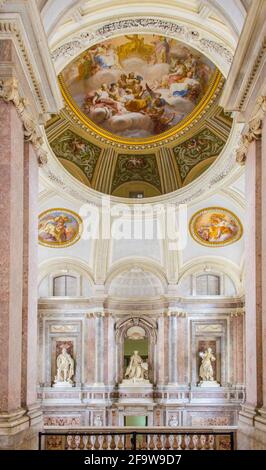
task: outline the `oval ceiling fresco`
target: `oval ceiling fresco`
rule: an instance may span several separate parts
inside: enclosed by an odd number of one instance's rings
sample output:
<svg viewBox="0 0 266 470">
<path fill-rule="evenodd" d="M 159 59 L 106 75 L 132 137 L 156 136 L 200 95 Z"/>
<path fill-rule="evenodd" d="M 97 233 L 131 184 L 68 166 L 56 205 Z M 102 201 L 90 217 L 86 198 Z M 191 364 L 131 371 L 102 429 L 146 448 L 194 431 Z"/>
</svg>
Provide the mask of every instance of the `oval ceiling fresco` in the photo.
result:
<svg viewBox="0 0 266 470">
<path fill-rule="evenodd" d="M 55 248 L 64 248 L 77 242 L 81 237 L 83 226 L 82 220 L 79 215 L 69 209 L 53 208 L 41 213 L 39 216 L 38 231 L 38 236 L 39 244 L 45 246 Z"/>
<path fill-rule="evenodd" d="M 190 221 L 189 227 L 191 236 L 194 240 L 202 245 L 214 247 L 224 246 L 236 242 L 242 237 L 243 231 L 242 225 L 238 217 L 232 212 L 230 210 L 219 207 L 208 207 L 200 210 L 193 215 Z"/>
<path fill-rule="evenodd" d="M 119 142 L 145 142 L 154 142 L 171 136 L 193 121 L 206 105 L 214 93 L 221 78 L 221 74 L 212 62 L 202 54 L 189 46 L 171 38 L 150 34 L 134 34 L 120 36 L 97 44 L 89 48 L 68 65 L 59 76 L 62 92 L 66 102 L 73 112 L 92 130 L 104 137 Z"/>
</svg>

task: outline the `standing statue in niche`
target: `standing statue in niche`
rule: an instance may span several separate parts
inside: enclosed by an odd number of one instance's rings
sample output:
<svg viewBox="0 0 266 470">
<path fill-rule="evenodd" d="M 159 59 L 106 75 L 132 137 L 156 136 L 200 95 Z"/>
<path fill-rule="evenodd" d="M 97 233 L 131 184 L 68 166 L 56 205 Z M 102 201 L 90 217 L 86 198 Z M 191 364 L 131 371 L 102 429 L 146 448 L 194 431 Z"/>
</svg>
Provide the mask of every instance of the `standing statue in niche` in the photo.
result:
<svg viewBox="0 0 266 470">
<path fill-rule="evenodd" d="M 138 351 L 134 351 L 133 355 L 131 356 L 129 365 L 126 370 L 125 375 L 125 379 L 127 379 L 126 381 L 135 383 L 136 382 L 150 382 L 146 379 L 148 370 L 148 364 L 145 362 L 143 360 L 139 354 Z"/>
<path fill-rule="evenodd" d="M 200 352 L 199 355 L 200 356 L 202 360 L 199 373 L 201 380 L 199 386 L 205 387 L 208 386 L 219 386 L 219 384 L 214 380 L 214 376 L 212 364 L 216 359 L 212 352 L 212 348 L 206 348 L 208 349 L 204 352 Z"/>
<path fill-rule="evenodd" d="M 66 348 L 62 348 L 62 353 L 58 355 L 57 360 L 57 373 L 55 377 L 55 386 L 72 386 L 73 382 L 72 383 L 72 378 L 74 375 L 74 360 L 69 353 L 68 354 Z"/>
</svg>

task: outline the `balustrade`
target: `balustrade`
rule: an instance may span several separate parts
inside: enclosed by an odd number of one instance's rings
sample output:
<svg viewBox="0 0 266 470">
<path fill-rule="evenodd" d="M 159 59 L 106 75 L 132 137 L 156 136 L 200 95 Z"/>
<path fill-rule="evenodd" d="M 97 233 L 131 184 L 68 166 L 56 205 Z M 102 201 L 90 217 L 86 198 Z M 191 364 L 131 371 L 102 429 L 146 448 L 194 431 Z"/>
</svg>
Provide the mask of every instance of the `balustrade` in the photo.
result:
<svg viewBox="0 0 266 470">
<path fill-rule="evenodd" d="M 235 435 L 236 429 L 232 427 L 217 430 L 211 429 L 191 430 L 179 428 L 181 430 L 166 429 L 153 431 L 145 430 L 133 431 L 123 428 L 123 430 L 114 430 L 105 428 L 103 431 L 87 430 L 71 430 L 63 432 L 57 431 L 49 431 L 39 434 L 39 450 L 54 450 L 234 450 Z"/>
</svg>

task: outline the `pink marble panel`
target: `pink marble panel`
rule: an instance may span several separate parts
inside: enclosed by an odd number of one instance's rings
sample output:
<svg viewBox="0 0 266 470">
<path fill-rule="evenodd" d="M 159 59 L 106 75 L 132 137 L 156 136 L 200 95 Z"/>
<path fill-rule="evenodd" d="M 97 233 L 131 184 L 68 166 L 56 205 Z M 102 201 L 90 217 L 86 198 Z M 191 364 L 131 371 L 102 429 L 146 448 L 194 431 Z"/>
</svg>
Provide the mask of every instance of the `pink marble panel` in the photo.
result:
<svg viewBox="0 0 266 470">
<path fill-rule="evenodd" d="M 0 329 L 0 411 L 9 411 L 20 406 L 21 372 L 21 330 L 22 320 L 21 316 L 22 308 L 22 272 L 23 266 L 22 262 L 23 244 L 23 146 L 24 138 L 22 125 L 13 103 L 6 103 L 0 100 L 0 207 L 0 221 L 1 225 L 0 238 L 0 300 L 1 304 L 0 315 L 1 324 Z"/>
</svg>

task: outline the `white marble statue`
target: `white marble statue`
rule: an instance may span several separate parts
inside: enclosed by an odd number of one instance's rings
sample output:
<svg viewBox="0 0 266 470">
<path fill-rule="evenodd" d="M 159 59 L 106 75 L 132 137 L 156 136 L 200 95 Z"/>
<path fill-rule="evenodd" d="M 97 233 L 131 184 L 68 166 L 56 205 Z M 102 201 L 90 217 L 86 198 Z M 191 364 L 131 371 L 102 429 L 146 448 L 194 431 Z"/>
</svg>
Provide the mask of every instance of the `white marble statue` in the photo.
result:
<svg viewBox="0 0 266 470">
<path fill-rule="evenodd" d="M 219 384 L 214 380 L 214 376 L 212 364 L 216 359 L 212 352 L 212 348 L 206 348 L 208 349 L 204 352 L 200 352 L 199 355 L 200 356 L 202 360 L 199 373 L 201 379 L 200 386 L 219 386 Z"/>
<path fill-rule="evenodd" d="M 55 379 L 55 385 L 73 385 L 72 378 L 74 375 L 74 361 L 70 354 L 68 353 L 67 352 L 66 348 L 62 348 L 62 353 L 58 355 L 57 360 L 57 373 Z"/>
<path fill-rule="evenodd" d="M 126 370 L 125 375 L 125 379 L 127 379 L 133 382 L 147 382 L 146 378 L 148 370 L 148 364 L 145 362 L 143 360 L 139 354 L 138 351 L 134 351 L 134 352 L 130 359 L 130 362 Z"/>
<path fill-rule="evenodd" d="M 170 418 L 168 423 L 170 427 L 178 427 L 178 419 L 177 417 L 172 415 Z"/>
<path fill-rule="evenodd" d="M 94 423 L 93 423 L 95 427 L 102 427 L 103 425 L 102 417 L 100 415 L 96 415 L 94 419 Z"/>
</svg>

